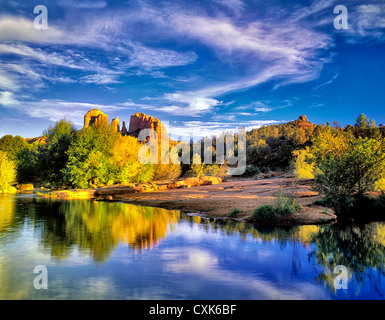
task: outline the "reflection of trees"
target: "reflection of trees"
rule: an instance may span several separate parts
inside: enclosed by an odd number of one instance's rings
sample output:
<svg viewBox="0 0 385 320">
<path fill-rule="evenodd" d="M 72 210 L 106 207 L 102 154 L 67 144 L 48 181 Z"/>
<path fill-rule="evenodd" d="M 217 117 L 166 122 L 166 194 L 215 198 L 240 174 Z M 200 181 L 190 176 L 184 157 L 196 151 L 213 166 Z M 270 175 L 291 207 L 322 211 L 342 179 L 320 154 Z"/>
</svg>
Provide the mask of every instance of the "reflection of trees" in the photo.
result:
<svg viewBox="0 0 385 320">
<path fill-rule="evenodd" d="M 119 243 L 124 243 L 136 250 L 148 249 L 157 244 L 158 240 L 166 236 L 168 226 L 174 224 L 177 220 L 179 213 L 175 211 L 171 211 L 158 208 L 141 207 L 120 203 L 109 203 L 94 201 L 51 201 L 47 204 L 47 200 L 37 200 L 34 219 L 37 226 L 43 221 L 41 225 L 42 241 L 44 248 L 50 250 L 51 255 L 57 258 L 67 257 L 72 247 L 78 248 L 82 252 L 91 253 L 95 261 L 104 262 Z"/>
<path fill-rule="evenodd" d="M 10 228 L 14 221 L 15 209 L 15 204 L 16 204 L 14 195 L 2 194 L 0 194 L 0 235 L 11 229 L 12 228 Z"/>
<path fill-rule="evenodd" d="M 245 242 L 248 236 L 252 236 L 253 238 L 268 242 L 274 240 L 278 242 L 284 247 L 290 240 L 294 242 L 298 240 L 305 245 L 310 245 L 312 237 L 315 234 L 319 231 L 319 227 L 310 225 L 308 226 L 299 226 L 283 228 L 284 227 L 257 227 L 252 224 L 244 222 L 240 222 L 230 219 L 201 219 L 200 217 L 192 216 L 182 216 L 184 220 L 190 221 L 190 223 L 200 223 L 204 230 L 219 230 L 227 235 L 238 234 Z"/>
<path fill-rule="evenodd" d="M 8 243 L 15 241 L 20 235 L 21 227 L 24 222 L 24 218 L 28 213 L 30 209 L 30 205 L 32 201 L 32 197 L 25 197 L 22 204 L 17 200 L 15 194 L 0 194 L 0 245 L 5 241 Z"/>
<path fill-rule="evenodd" d="M 375 274 L 385 276 L 385 223 L 373 223 L 361 226 L 357 225 L 339 225 L 339 224 L 320 226 L 300 226 L 284 228 L 262 228 L 254 226 L 248 223 L 237 222 L 232 220 L 209 220 L 204 219 L 201 223 L 205 229 L 216 229 L 227 234 L 237 233 L 244 239 L 248 236 L 267 242 L 274 241 L 284 247 L 290 244 L 293 248 L 292 266 L 292 270 L 295 275 L 299 271 L 301 258 L 299 256 L 298 245 L 305 245 L 309 250 L 309 259 L 314 259 L 317 264 L 321 266 L 321 271 L 315 279 L 317 283 L 322 283 L 335 292 L 334 281 L 337 275 L 333 273 L 336 265 L 345 265 L 348 269 L 349 277 L 355 279 L 358 285 L 362 284 L 365 278 L 372 282 L 371 284 L 374 289 L 378 284 L 378 278 Z M 190 219 L 193 224 L 192 218 L 185 218 Z"/>
<path fill-rule="evenodd" d="M 315 244 L 315 249 L 311 254 L 324 268 L 324 272 L 318 276 L 317 281 L 322 282 L 334 290 L 333 280 L 336 276 L 333 272 L 335 266 L 339 265 L 343 265 L 347 267 L 350 275 L 355 278 L 357 282 L 362 284 L 366 276 L 374 270 L 385 276 L 385 223 L 372 223 L 360 226 L 351 224 L 340 226 L 337 224 L 325 228 L 321 228 L 319 233 L 315 234 L 312 240 Z"/>
</svg>

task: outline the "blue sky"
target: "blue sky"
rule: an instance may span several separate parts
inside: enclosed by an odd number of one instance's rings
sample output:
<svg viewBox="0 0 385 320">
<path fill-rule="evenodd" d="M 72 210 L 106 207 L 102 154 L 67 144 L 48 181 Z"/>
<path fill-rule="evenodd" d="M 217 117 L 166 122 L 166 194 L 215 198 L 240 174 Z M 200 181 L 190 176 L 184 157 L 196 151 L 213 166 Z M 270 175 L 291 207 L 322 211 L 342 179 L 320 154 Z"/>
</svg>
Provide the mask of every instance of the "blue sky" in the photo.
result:
<svg viewBox="0 0 385 320">
<path fill-rule="evenodd" d="M 163 122 L 169 121 L 169 129 L 175 138 L 196 135 L 210 135 L 244 126 L 249 129 L 265 124 L 277 123 L 293 120 L 305 113 L 313 123 L 338 121 L 341 125 L 354 124 L 357 115 L 362 112 L 378 124 L 385 123 L 384 101 L 385 95 L 385 1 L 347 1 L 211 0 L 129 0 L 125 1 L 85 0 L 57 0 L 43 1 L 0 0 L 0 136 L 7 134 L 35 137 L 56 120 L 67 118 L 81 129 L 84 115 L 90 108 L 99 108 L 113 118 L 118 117 L 128 125 L 131 113 L 142 112 L 157 117 Z M 35 29 L 33 8 L 42 4 L 48 8 L 48 29 Z M 335 29 L 333 23 L 338 14 L 333 12 L 336 5 L 344 5 L 348 10 L 348 29 Z"/>
</svg>

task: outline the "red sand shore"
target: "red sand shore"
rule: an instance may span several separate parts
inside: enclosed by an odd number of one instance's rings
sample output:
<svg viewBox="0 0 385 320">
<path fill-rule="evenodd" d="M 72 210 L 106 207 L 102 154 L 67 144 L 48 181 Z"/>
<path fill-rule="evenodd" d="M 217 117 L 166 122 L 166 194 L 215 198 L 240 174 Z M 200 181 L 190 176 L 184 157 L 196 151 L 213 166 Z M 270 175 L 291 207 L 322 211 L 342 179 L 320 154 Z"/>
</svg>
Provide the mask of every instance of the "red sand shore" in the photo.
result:
<svg viewBox="0 0 385 320">
<path fill-rule="evenodd" d="M 290 194 L 302 205 L 302 209 L 276 224 L 283 225 L 291 225 L 318 224 L 331 223 L 336 221 L 336 217 L 330 208 L 315 206 L 307 206 L 314 201 L 321 198 L 317 193 L 311 190 L 312 180 L 299 180 L 291 178 L 272 178 L 274 179 L 252 180 L 237 180 L 224 182 L 217 184 L 206 185 L 193 187 L 170 189 L 158 191 L 147 192 L 127 193 L 110 195 L 109 199 L 117 200 L 137 205 L 150 206 L 202 214 L 209 217 L 228 217 L 229 213 L 235 208 L 241 210 L 236 219 L 249 221 L 254 210 L 261 205 L 270 204 L 274 205 L 277 193 L 281 188 L 285 193 Z"/>
<path fill-rule="evenodd" d="M 234 219 L 252 222 L 251 215 L 258 206 L 269 204 L 274 205 L 278 191 L 282 189 L 285 193 L 293 196 L 298 203 L 302 206 L 301 210 L 272 223 L 276 225 L 298 225 L 331 223 L 336 222 L 336 216 L 330 208 L 310 205 L 316 200 L 322 199 L 317 193 L 311 190 L 313 180 L 302 180 L 286 177 L 277 177 L 257 180 L 247 179 L 236 179 L 223 182 L 222 178 L 210 177 L 202 177 L 177 180 L 115 186 L 110 186 L 94 189 L 80 190 L 57 191 L 47 194 L 39 194 L 39 196 L 69 199 L 78 198 L 94 198 L 109 201 L 119 201 L 144 206 L 160 207 L 167 209 L 199 214 L 207 217 L 220 218 L 228 217 L 231 211 L 235 208 L 241 211 Z"/>
</svg>

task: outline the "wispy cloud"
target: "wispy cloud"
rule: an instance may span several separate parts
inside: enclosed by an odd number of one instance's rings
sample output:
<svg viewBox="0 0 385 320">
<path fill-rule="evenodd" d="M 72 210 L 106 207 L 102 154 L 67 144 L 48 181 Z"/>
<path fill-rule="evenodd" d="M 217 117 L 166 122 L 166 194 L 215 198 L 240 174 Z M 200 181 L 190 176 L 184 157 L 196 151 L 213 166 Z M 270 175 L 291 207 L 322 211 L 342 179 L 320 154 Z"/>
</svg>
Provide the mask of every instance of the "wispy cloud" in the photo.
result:
<svg viewBox="0 0 385 320">
<path fill-rule="evenodd" d="M 217 106 L 221 104 L 221 102 L 215 99 L 208 97 L 203 96 L 196 92 L 182 92 L 178 93 L 167 94 L 163 97 L 168 101 L 182 104 L 182 106 L 178 106 L 174 105 L 160 108 L 159 110 L 170 113 L 181 115 L 199 116 L 206 113 L 212 111 L 213 107 Z"/>
<path fill-rule="evenodd" d="M 376 2 L 369 4 L 362 4 L 355 7 L 349 15 L 349 28 L 347 33 L 350 37 L 348 38 L 349 42 L 354 42 L 365 41 L 375 39 L 381 42 L 385 40 L 385 4 L 380 2 Z"/>
<path fill-rule="evenodd" d="M 280 123 L 280 120 L 258 120 L 238 121 L 234 121 L 231 118 L 227 119 L 221 118 L 214 121 L 184 121 L 180 124 L 171 124 L 168 130 L 176 139 L 180 138 L 184 139 L 188 139 L 191 137 L 201 137 L 206 136 L 210 137 L 214 135 L 218 136 L 222 133 L 227 132 L 238 132 L 240 128 L 245 128 L 246 132 L 265 125 Z"/>
<path fill-rule="evenodd" d="M 6 106 L 7 107 L 11 106 L 16 105 L 19 103 L 14 97 L 12 92 L 4 91 L 5 92 L 0 92 L 0 105 Z"/>
<path fill-rule="evenodd" d="M 44 99 L 36 101 L 24 100 L 19 100 L 15 99 L 12 93 L 3 93 L 0 97 L 0 103 L 8 107 L 24 113 L 33 118 L 46 119 L 46 120 L 55 121 L 65 118 L 70 119 L 75 125 L 82 126 L 84 121 L 84 114 L 91 109 L 96 108 L 104 111 L 104 112 L 124 110 L 124 108 L 116 105 L 106 105 L 90 103 L 68 101 L 56 99 Z"/>
</svg>

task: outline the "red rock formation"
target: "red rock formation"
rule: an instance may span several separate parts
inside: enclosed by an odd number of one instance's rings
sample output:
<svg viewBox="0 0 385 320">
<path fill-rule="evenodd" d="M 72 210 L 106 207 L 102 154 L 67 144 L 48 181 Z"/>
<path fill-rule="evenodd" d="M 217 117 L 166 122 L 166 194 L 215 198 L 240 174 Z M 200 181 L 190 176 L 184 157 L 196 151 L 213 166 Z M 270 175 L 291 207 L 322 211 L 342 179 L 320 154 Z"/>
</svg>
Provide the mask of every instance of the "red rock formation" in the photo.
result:
<svg viewBox="0 0 385 320">
<path fill-rule="evenodd" d="M 129 134 L 133 136 L 138 137 L 141 130 L 146 129 L 150 129 L 154 130 L 157 134 L 157 138 L 160 139 L 161 137 L 161 132 L 163 131 L 164 138 L 168 138 L 167 132 L 165 127 L 158 119 L 151 116 L 146 115 L 142 113 L 136 113 L 132 115 L 131 116 L 129 128 Z"/>
<path fill-rule="evenodd" d="M 290 122 L 289 123 L 298 127 L 301 127 L 306 130 L 313 129 L 317 126 L 316 125 L 312 123 L 308 120 L 306 115 L 301 115 L 297 120 Z"/>
<path fill-rule="evenodd" d="M 120 132 L 120 124 L 118 116 L 117 118 L 113 119 L 111 123 L 112 128 L 113 132 Z"/>
<path fill-rule="evenodd" d="M 88 111 L 86 115 L 84 117 L 84 125 L 83 129 L 84 129 L 90 126 L 94 125 L 98 126 L 104 124 L 104 123 L 107 124 L 108 122 L 108 116 L 98 109 L 93 109 L 89 111 Z"/>
<path fill-rule="evenodd" d="M 123 133 L 121 134 L 126 134 L 128 131 L 126 127 L 125 121 L 123 121 L 122 128 L 121 132 Z"/>
</svg>

